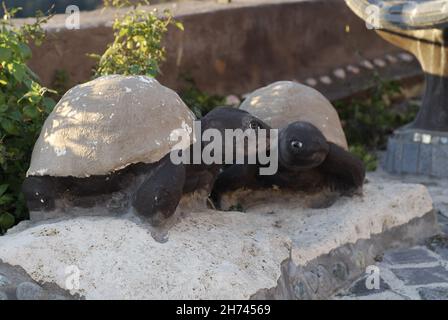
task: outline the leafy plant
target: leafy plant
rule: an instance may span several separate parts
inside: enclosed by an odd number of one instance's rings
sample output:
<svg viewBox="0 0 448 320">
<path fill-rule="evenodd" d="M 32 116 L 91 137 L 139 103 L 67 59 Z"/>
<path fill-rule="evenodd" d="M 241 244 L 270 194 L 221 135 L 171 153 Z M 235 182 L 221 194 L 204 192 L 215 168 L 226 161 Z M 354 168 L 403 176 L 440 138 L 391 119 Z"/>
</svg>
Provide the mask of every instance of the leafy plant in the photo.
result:
<svg viewBox="0 0 448 320">
<path fill-rule="evenodd" d="M 133 8 L 122 16 L 117 16 L 114 22 L 113 27 L 115 37 L 114 42 L 110 44 L 105 52 L 102 56 L 91 54 L 90 56 L 98 60 L 98 65 L 95 71 L 94 77 L 112 74 L 135 75 L 144 75 L 155 77 L 160 71 L 160 64 L 165 60 L 165 49 L 162 45 L 162 41 L 163 37 L 167 31 L 169 25 L 174 25 L 182 31 L 184 26 L 179 22 L 175 21 L 169 11 L 165 11 L 163 17 L 159 18 L 156 11 L 147 12 L 140 7 L 150 3 L 145 0 L 136 1 L 126 0 L 104 0 L 104 6 L 117 8 L 130 7 Z M 187 87 L 179 94 L 184 101 L 198 117 L 202 117 L 216 106 L 223 105 L 225 101 L 224 97 L 214 95 L 210 95 L 198 89 L 191 77 L 185 76 Z"/>
<path fill-rule="evenodd" d="M 95 55 L 89 55 L 98 60 L 98 65 L 95 71 L 95 77 L 112 74 L 133 75 L 146 75 L 154 77 L 160 72 L 159 64 L 165 60 L 165 49 L 162 45 L 162 40 L 170 25 L 174 25 L 183 31 L 183 25 L 179 22 L 175 21 L 170 12 L 166 9 L 163 13 L 163 17 L 159 18 L 157 11 L 146 11 L 141 8 L 142 5 L 150 3 L 146 0 L 137 1 L 123 0 L 104 0 L 105 7 L 113 7 L 120 8 L 126 6 L 132 6 L 132 9 L 123 15 L 116 17 L 113 26 L 115 41 L 109 45 L 103 56 Z"/>
<path fill-rule="evenodd" d="M 367 171 L 374 171 L 377 169 L 378 165 L 378 159 L 375 150 L 370 150 L 368 149 L 364 146 L 360 144 L 350 145 L 349 151 L 355 155 L 360 159 L 363 161 Z"/>
<path fill-rule="evenodd" d="M 211 95 L 200 90 L 192 78 L 188 76 L 183 76 L 187 84 L 186 88 L 181 91 L 180 95 L 182 99 L 190 108 L 195 114 L 199 118 L 204 116 L 213 109 L 218 106 L 223 106 L 225 103 L 225 98 L 221 96 L 217 95 Z"/>
<path fill-rule="evenodd" d="M 375 76 L 374 81 L 374 85 L 369 97 L 365 99 L 356 99 L 348 103 L 335 102 L 335 106 L 340 116 L 349 145 L 351 145 L 351 151 L 363 159 L 369 171 L 375 170 L 377 166 L 377 161 L 376 150 L 385 148 L 388 136 L 393 133 L 395 129 L 412 121 L 415 117 L 418 107 L 414 105 L 408 105 L 405 110 L 399 110 L 393 107 L 394 101 L 396 97 L 400 96 L 401 90 L 399 84 L 394 81 L 385 82 Z"/>
<path fill-rule="evenodd" d="M 4 232 L 15 223 L 26 217 L 27 212 L 20 189 L 28 167 L 34 143 L 38 136 L 43 122 L 56 103 L 47 96 L 51 91 L 38 83 L 37 76 L 27 67 L 26 63 L 31 57 L 31 51 L 28 44 L 31 40 L 39 46 L 45 35 L 42 25 L 47 22 L 50 17 L 39 13 L 34 23 L 16 27 L 11 23 L 11 19 L 20 9 L 12 9 L 8 11 L 3 3 L 4 16 L 0 21 L 0 182 L 0 233 Z"/>
</svg>

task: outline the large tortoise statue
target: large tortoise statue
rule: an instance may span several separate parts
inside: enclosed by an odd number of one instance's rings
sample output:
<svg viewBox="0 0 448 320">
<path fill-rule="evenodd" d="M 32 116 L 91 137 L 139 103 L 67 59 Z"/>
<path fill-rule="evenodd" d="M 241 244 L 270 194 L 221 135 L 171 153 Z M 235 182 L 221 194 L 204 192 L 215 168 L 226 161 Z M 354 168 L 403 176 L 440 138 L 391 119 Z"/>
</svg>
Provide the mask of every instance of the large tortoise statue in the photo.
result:
<svg viewBox="0 0 448 320">
<path fill-rule="evenodd" d="M 24 195 L 32 217 L 38 217 L 43 212 L 61 211 L 75 207 L 81 208 L 99 206 L 105 207 L 110 211 L 132 208 L 140 216 L 147 219 L 152 225 L 160 225 L 174 213 L 183 194 L 197 192 L 204 198 L 208 197 L 221 165 L 173 163 L 170 156 L 172 152 L 187 152 L 191 146 L 195 116 L 174 91 L 161 85 L 157 80 L 143 76 L 124 76 L 112 75 L 102 77 L 73 88 L 64 95 L 45 122 L 32 154 L 31 164 L 23 186 Z M 261 121 L 241 110 L 219 107 L 201 120 L 203 131 L 212 127 L 219 130 L 240 128 L 244 130 L 254 126 L 261 127 L 265 126 Z M 189 143 L 179 143 L 179 139 L 172 139 L 184 136 Z"/>
</svg>

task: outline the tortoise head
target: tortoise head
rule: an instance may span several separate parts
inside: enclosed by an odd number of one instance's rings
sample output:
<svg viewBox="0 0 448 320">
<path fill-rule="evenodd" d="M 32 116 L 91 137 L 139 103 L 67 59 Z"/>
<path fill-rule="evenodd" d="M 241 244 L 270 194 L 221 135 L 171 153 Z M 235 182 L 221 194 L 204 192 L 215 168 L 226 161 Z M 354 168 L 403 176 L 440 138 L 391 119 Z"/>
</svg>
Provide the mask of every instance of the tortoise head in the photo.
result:
<svg viewBox="0 0 448 320">
<path fill-rule="evenodd" d="M 329 145 L 326 139 L 320 130 L 310 123 L 299 121 L 290 124 L 279 132 L 279 160 L 282 165 L 293 170 L 304 170 L 313 168 L 319 166 L 325 159 L 329 151 Z"/>
<path fill-rule="evenodd" d="M 201 119 L 202 131 L 203 132 L 208 129 L 214 129 L 219 131 L 223 138 L 223 154 L 224 156 L 225 147 L 232 144 L 234 153 L 233 159 L 236 159 L 236 153 L 243 151 L 245 156 L 256 151 L 260 148 L 268 149 L 270 145 L 269 142 L 270 127 L 266 123 L 247 112 L 243 110 L 229 107 L 220 107 L 214 109 Z M 235 134 L 238 130 L 250 134 L 255 134 L 256 140 L 256 145 L 248 147 L 242 144 L 238 144 L 236 139 L 228 137 L 225 130 L 234 130 Z M 264 143 L 260 145 L 260 139 L 265 139 Z M 260 134 L 263 129 L 265 130 L 265 134 Z"/>
</svg>

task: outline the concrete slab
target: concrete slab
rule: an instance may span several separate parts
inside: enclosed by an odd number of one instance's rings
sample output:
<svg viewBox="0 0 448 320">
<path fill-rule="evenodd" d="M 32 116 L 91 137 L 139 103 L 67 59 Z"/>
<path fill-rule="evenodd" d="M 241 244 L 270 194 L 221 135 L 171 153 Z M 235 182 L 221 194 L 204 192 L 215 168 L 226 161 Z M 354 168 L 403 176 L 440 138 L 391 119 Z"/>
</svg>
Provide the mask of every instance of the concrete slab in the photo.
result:
<svg viewBox="0 0 448 320">
<path fill-rule="evenodd" d="M 169 231 L 167 243 L 159 243 L 154 240 L 148 227 L 125 217 L 80 217 L 13 228 L 6 236 L 0 238 L 0 259 L 7 264 L 21 266 L 36 282 L 53 284 L 89 299 L 224 299 L 275 298 L 311 299 L 327 297 L 349 280 L 358 276 L 385 247 L 393 247 L 405 242 L 414 242 L 435 232 L 435 222 L 431 197 L 424 186 L 398 183 L 378 183 L 372 181 L 366 185 L 363 197 L 341 198 L 331 208 L 315 210 L 303 208 L 303 199 L 276 202 L 274 198 L 244 212 L 222 212 L 207 210 L 193 213 L 180 209 L 178 222 Z M 73 280 L 79 274 L 79 288 Z"/>
</svg>

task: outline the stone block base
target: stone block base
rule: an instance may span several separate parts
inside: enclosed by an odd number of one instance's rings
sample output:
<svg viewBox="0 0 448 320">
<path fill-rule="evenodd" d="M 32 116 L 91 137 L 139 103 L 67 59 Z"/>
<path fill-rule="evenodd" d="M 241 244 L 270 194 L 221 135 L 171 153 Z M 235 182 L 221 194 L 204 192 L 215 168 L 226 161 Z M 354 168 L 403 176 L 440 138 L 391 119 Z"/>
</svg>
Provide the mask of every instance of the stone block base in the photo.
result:
<svg viewBox="0 0 448 320">
<path fill-rule="evenodd" d="M 303 207 L 300 195 L 287 202 L 266 197 L 264 202 L 250 208 L 245 212 L 223 212 L 211 210 L 194 211 L 186 210 L 178 212 L 178 220 L 169 231 L 166 242 L 162 243 L 154 240 L 147 225 L 122 217 L 101 216 L 83 217 L 26 224 L 22 223 L 0 238 L 0 272 L 11 284 L 3 298 L 34 297 L 38 299 L 54 295 L 45 285 L 51 284 L 76 295 L 71 298 L 103 299 L 326 299 L 364 273 L 369 265 L 387 249 L 415 244 L 438 232 L 432 201 L 427 189 L 423 185 L 378 181 L 369 177 L 363 196 L 341 197 L 331 208 L 311 210 Z M 23 270 L 31 279 L 15 281 L 10 266 Z M 29 282 L 23 291 L 21 282 Z M 78 284 L 72 288 L 66 284 Z"/>
<path fill-rule="evenodd" d="M 386 171 L 393 174 L 415 174 L 439 177 L 448 177 L 448 132 L 439 132 L 414 129 L 402 129 L 396 131 L 394 135 L 389 139 L 388 143 L 387 152 L 383 162 L 383 166 Z"/>
</svg>

